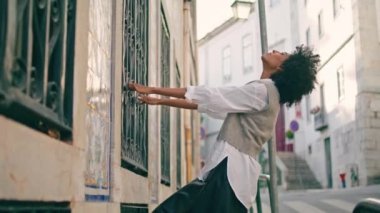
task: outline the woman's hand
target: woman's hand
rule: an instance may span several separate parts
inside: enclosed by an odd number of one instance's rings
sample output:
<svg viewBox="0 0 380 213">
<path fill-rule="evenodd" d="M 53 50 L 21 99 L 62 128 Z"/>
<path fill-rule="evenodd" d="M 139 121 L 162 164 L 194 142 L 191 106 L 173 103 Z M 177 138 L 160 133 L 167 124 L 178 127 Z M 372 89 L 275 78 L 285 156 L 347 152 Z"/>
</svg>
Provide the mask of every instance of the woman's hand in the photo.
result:
<svg viewBox="0 0 380 213">
<path fill-rule="evenodd" d="M 152 94 L 152 88 L 150 87 L 135 83 L 128 83 L 128 87 L 129 89 L 137 92 L 141 94 Z"/>
<path fill-rule="evenodd" d="M 188 109 L 193 109 L 193 110 L 198 108 L 198 105 L 194 103 L 192 103 L 184 99 L 179 99 L 159 98 L 155 98 L 150 96 L 144 95 L 140 95 L 139 94 L 138 99 L 140 102 L 141 103 L 151 105 L 161 105 L 174 107 Z"/>
<path fill-rule="evenodd" d="M 162 99 L 152 97 L 145 95 L 139 95 L 138 98 L 139 101 L 145 104 L 152 105 L 158 105 L 160 104 L 160 100 Z"/>
</svg>

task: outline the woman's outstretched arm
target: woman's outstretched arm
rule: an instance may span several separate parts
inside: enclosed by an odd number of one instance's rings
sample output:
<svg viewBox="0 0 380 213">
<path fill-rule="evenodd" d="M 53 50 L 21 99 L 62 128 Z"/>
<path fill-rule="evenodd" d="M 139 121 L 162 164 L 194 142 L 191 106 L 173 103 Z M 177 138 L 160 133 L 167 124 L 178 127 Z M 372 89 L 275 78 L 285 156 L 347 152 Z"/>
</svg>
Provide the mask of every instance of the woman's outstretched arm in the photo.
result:
<svg viewBox="0 0 380 213">
<path fill-rule="evenodd" d="M 140 84 L 134 83 L 129 83 L 128 85 L 129 89 L 136 91 L 141 94 L 155 94 L 173 97 L 184 99 L 185 98 L 186 88 L 171 88 L 153 87 L 145 86 Z"/>
<path fill-rule="evenodd" d="M 198 105 L 195 103 L 190 102 L 184 99 L 176 99 L 162 98 L 158 98 L 152 97 L 145 95 L 140 95 L 138 98 L 141 102 L 146 104 L 153 105 L 162 105 L 180 108 L 186 109 L 190 109 L 195 110 L 198 108 Z"/>
</svg>

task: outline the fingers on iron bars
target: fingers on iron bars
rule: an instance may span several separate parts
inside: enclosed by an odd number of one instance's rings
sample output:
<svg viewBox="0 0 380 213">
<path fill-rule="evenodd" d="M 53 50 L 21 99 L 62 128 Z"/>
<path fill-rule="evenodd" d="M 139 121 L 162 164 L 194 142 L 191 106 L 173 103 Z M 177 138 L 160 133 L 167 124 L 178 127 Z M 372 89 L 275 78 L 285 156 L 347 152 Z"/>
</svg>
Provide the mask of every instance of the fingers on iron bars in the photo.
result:
<svg viewBox="0 0 380 213">
<path fill-rule="evenodd" d="M 145 104 L 145 102 L 143 96 L 145 96 L 140 94 L 138 95 L 137 96 L 137 103 L 140 104 Z"/>
<path fill-rule="evenodd" d="M 126 85 L 128 85 L 128 89 L 136 91 L 135 90 L 135 85 L 134 87 L 135 82 L 136 81 L 132 80 L 127 82 L 129 83 Z"/>
</svg>

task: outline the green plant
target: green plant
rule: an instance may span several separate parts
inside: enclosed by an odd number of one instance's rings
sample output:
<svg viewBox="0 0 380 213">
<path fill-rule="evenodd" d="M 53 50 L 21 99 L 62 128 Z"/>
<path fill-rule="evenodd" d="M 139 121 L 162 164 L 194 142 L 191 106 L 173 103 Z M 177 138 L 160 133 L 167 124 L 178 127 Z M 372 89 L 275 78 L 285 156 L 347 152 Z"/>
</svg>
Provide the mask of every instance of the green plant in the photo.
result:
<svg viewBox="0 0 380 213">
<path fill-rule="evenodd" d="M 294 139 L 294 135 L 293 131 L 289 130 L 286 132 L 286 138 L 290 139 Z"/>
</svg>

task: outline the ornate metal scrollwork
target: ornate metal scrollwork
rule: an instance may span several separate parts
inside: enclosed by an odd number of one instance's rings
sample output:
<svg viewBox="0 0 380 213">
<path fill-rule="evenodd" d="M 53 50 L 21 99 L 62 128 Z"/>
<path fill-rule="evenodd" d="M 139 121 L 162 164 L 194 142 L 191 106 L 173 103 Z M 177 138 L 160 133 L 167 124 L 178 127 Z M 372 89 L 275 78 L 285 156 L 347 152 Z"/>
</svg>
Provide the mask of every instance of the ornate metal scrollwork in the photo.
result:
<svg viewBox="0 0 380 213">
<path fill-rule="evenodd" d="M 59 131 L 69 139 L 71 133 L 72 111 L 72 84 L 74 53 L 75 27 L 75 0 L 11 0 L 1 2 L 1 11 L 6 10 L 1 16 L 1 24 L 0 43 L 5 45 L 0 45 L 0 92 L 9 104 L 0 108 L 0 112 L 28 125 L 45 132 L 49 129 Z M 15 113 L 6 108 L 11 106 L 17 106 L 22 111 L 28 112 L 28 119 L 21 113 Z M 46 127 L 42 130 L 39 124 L 43 122 Z"/>
<path fill-rule="evenodd" d="M 122 165 L 127 168 L 140 174 L 145 175 L 147 174 L 147 163 L 148 151 L 147 147 L 148 143 L 147 138 L 147 113 L 148 115 L 147 106 L 139 104 L 136 97 L 136 92 L 128 90 L 128 83 L 133 81 L 147 86 L 148 80 L 148 14 L 149 16 L 148 4 L 149 0 L 124 0 L 124 57 L 123 88 L 122 111 L 123 109 L 122 150 Z"/>
<path fill-rule="evenodd" d="M 170 184 L 170 108 L 167 106 L 162 106 L 161 109 L 161 169 L 161 181 L 165 184 Z M 161 85 L 164 87 L 170 87 L 170 36 L 168 28 L 163 12 L 162 11 L 161 38 Z"/>
</svg>

